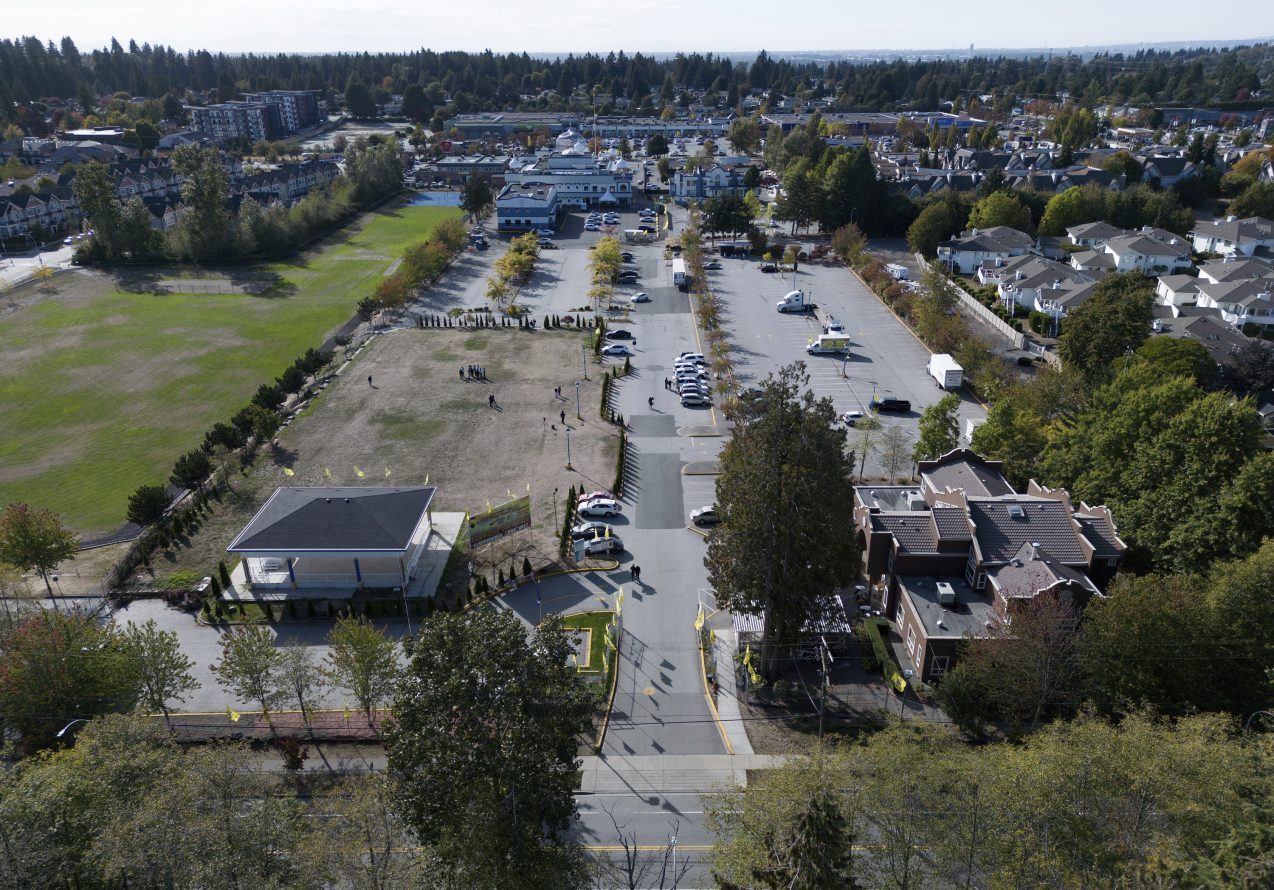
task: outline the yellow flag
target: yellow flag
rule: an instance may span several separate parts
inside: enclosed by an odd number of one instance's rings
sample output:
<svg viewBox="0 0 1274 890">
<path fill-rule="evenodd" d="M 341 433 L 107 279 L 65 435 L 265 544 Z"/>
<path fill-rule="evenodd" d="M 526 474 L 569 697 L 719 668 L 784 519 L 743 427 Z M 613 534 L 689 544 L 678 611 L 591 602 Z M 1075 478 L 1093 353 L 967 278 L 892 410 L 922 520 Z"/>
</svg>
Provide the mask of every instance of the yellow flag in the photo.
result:
<svg viewBox="0 0 1274 890">
<path fill-rule="evenodd" d="M 603 649 L 602 656 L 603 673 L 606 673 L 609 669 L 609 661 L 607 653 Z"/>
<path fill-rule="evenodd" d="M 715 630 L 710 628 L 710 633 L 709 637 L 710 641 L 710 644 L 715 646 L 716 639 Z"/>
<path fill-rule="evenodd" d="M 332 476 L 330 469 L 326 467 L 323 467 L 323 477 L 329 480 Z"/>
<path fill-rule="evenodd" d="M 358 478 L 364 478 L 366 474 L 359 468 L 355 464 L 354 469 L 355 473 Z"/>
<path fill-rule="evenodd" d="M 229 718 L 232 722 L 240 722 L 241 714 L 235 711 L 228 706 L 227 707 L 227 711 Z"/>
<path fill-rule="evenodd" d="M 609 525 L 606 526 L 605 537 L 608 541 L 611 536 L 611 528 Z"/>
<path fill-rule="evenodd" d="M 425 485 L 429 485 L 430 479 L 430 475 L 427 473 L 425 481 Z"/>
<path fill-rule="evenodd" d="M 752 658 L 750 643 L 746 646 L 744 655 L 742 660 L 743 664 L 750 667 Z"/>
<path fill-rule="evenodd" d="M 607 647 L 613 650 L 617 648 L 609 633 L 604 634 L 604 641 Z"/>
<path fill-rule="evenodd" d="M 595 525 L 593 528 L 593 540 L 595 541 L 599 539 L 599 530 Z"/>
<path fill-rule="evenodd" d="M 390 468 L 386 465 L 384 474 L 386 478 L 387 478 L 391 476 L 391 472 Z"/>
<path fill-rule="evenodd" d="M 350 715 L 350 711 L 347 703 L 344 707 L 343 716 L 345 721 L 348 722 Z"/>
<path fill-rule="evenodd" d="M 694 625 L 697 631 L 703 628 L 705 621 L 705 616 L 702 602 L 699 602 L 698 609 Z"/>
<path fill-rule="evenodd" d="M 493 507 L 491 501 L 488 500 L 486 503 L 488 513 L 492 511 Z"/>
<path fill-rule="evenodd" d="M 617 613 L 618 611 L 618 606 L 621 605 L 624 600 L 624 591 L 622 585 L 618 590 L 617 603 Z"/>
<path fill-rule="evenodd" d="M 526 488 L 527 493 L 530 494 L 531 490 L 531 486 L 530 483 L 527 483 Z"/>
<path fill-rule="evenodd" d="M 284 466 L 283 471 L 286 477 L 291 477 L 295 476 L 295 472 L 290 468 Z"/>
<path fill-rule="evenodd" d="M 509 498 L 511 499 L 515 496 L 512 495 L 511 489 L 506 489 L 506 493 Z"/>
<path fill-rule="evenodd" d="M 749 678 L 753 684 L 759 684 L 762 680 L 760 675 L 750 663 L 747 667 L 748 667 Z"/>
</svg>

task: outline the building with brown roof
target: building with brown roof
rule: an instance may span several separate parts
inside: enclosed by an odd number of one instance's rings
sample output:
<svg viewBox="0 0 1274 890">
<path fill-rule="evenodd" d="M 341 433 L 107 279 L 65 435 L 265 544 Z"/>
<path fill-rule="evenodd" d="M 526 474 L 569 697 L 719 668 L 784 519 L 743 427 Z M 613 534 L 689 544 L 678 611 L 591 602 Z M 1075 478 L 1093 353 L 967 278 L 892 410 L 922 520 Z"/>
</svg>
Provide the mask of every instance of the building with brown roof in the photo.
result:
<svg viewBox="0 0 1274 890">
<path fill-rule="evenodd" d="M 1125 549 L 1108 508 L 1072 504 L 1068 493 L 1031 482 L 1025 493 L 1017 492 L 1003 476 L 1001 463 L 959 448 L 935 460 L 919 462 L 919 486 L 858 486 L 855 490 L 855 531 L 862 535 L 863 567 L 874 605 L 893 621 L 918 677 L 928 682 L 939 678 L 954 665 L 961 639 L 985 633 L 998 616 L 1010 617 L 1017 604 L 1044 595 L 1061 597 L 1081 608 L 1102 591 L 1116 573 Z"/>
</svg>

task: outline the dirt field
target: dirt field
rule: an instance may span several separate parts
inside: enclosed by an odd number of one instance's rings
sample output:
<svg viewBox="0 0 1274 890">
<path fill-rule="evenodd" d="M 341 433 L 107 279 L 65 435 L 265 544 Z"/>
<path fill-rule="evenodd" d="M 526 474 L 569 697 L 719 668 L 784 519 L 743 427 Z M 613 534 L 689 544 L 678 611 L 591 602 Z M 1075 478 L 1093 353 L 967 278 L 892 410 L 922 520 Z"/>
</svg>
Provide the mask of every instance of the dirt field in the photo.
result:
<svg viewBox="0 0 1274 890">
<path fill-rule="evenodd" d="M 305 414 L 280 434 L 278 450 L 264 452 L 245 476 L 237 476 L 221 507 L 184 546 L 153 560 L 156 576 L 191 568 L 207 574 L 224 555 L 224 548 L 276 486 L 339 484 L 437 484 L 436 510 L 474 512 L 523 494 L 531 485 L 533 530 L 485 548 L 478 563 L 492 565 L 516 552 L 518 568 L 525 553 L 537 566 L 557 553 L 554 535 L 569 485 L 608 490 L 613 481 L 619 429 L 599 419 L 600 367 L 590 364 L 590 381 L 581 383 L 581 421 L 575 419 L 574 384 L 578 374 L 581 334 L 498 328 L 480 331 L 457 329 L 402 330 L 378 338 L 353 361 Z M 488 376 L 485 382 L 462 380 L 458 369 L 469 364 L 484 365 Z M 566 470 L 565 434 L 559 414 L 564 410 L 570 427 L 573 471 Z M 568 399 L 554 399 L 553 387 L 561 386 Z M 553 491 L 560 490 L 555 517 Z"/>
</svg>

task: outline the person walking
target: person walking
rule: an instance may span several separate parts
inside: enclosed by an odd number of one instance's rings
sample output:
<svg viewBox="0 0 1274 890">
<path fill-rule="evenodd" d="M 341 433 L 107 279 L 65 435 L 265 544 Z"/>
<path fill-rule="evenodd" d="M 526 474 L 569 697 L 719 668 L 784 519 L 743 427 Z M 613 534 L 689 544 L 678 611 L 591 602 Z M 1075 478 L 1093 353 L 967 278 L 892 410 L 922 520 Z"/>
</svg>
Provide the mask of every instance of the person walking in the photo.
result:
<svg viewBox="0 0 1274 890">
<path fill-rule="evenodd" d="M 560 421 L 565 427 L 565 413 L 563 409 L 561 412 L 560 410 Z"/>
<path fill-rule="evenodd" d="M 367 379 L 369 386 L 374 388 L 373 381 L 373 376 L 369 375 Z"/>
<path fill-rule="evenodd" d="M 653 410 L 654 401 L 654 397 L 652 396 L 648 398 L 648 407 Z"/>
<path fill-rule="evenodd" d="M 640 583 L 641 575 L 641 569 L 639 565 L 634 564 L 632 567 L 631 572 L 632 577 L 635 582 Z"/>
<path fill-rule="evenodd" d="M 465 370 L 463 367 L 459 369 L 459 374 L 461 381 L 465 380 Z"/>
<path fill-rule="evenodd" d="M 489 403 L 489 407 L 494 408 L 496 401 L 495 395 L 493 393 L 489 395 L 488 399 Z"/>
</svg>

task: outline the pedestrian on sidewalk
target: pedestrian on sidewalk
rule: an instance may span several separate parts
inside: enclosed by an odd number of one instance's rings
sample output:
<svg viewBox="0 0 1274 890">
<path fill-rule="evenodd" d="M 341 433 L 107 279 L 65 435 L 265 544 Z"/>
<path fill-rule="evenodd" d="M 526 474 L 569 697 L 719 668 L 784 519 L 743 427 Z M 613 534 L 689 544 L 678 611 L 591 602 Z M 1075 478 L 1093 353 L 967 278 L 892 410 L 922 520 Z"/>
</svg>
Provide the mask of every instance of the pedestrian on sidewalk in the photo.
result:
<svg viewBox="0 0 1274 890">
<path fill-rule="evenodd" d="M 648 398 L 648 407 L 653 410 L 654 401 L 654 397 L 652 396 Z"/>
<path fill-rule="evenodd" d="M 633 580 L 637 583 L 641 583 L 641 569 L 639 565 L 634 564 L 631 569 L 631 573 Z"/>
<path fill-rule="evenodd" d="M 565 413 L 563 409 L 561 412 L 560 410 L 560 421 L 565 427 Z"/>
<path fill-rule="evenodd" d="M 369 387 L 373 387 L 374 389 L 373 380 L 373 376 L 369 375 L 367 379 L 368 381 Z"/>
<path fill-rule="evenodd" d="M 465 380 L 465 369 L 460 367 L 459 371 L 459 375 L 461 380 Z"/>
<path fill-rule="evenodd" d="M 494 408 L 496 403 L 496 399 L 493 393 L 489 395 L 488 399 L 489 403 L 489 407 Z"/>
</svg>

